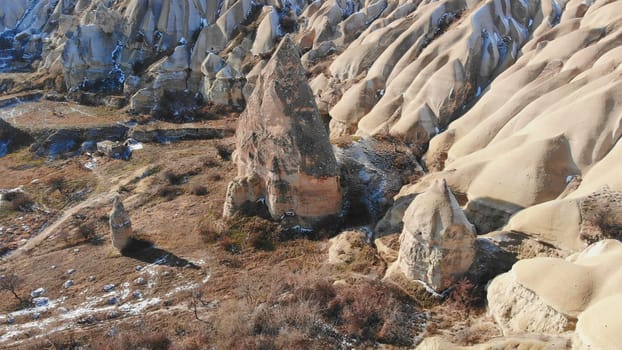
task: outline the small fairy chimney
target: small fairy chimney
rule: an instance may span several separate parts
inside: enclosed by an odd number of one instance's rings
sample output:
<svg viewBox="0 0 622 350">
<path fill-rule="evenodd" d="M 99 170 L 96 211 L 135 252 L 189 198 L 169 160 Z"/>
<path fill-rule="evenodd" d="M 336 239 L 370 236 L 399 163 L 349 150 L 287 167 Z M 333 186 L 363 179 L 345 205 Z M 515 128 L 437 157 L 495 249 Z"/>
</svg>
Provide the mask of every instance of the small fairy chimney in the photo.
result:
<svg viewBox="0 0 622 350">
<path fill-rule="evenodd" d="M 127 245 L 132 235 L 132 229 L 130 216 L 124 207 L 121 198 L 117 195 L 114 200 L 112 210 L 110 214 L 109 224 L 111 233 L 112 245 L 120 251 L 122 251 Z"/>
</svg>

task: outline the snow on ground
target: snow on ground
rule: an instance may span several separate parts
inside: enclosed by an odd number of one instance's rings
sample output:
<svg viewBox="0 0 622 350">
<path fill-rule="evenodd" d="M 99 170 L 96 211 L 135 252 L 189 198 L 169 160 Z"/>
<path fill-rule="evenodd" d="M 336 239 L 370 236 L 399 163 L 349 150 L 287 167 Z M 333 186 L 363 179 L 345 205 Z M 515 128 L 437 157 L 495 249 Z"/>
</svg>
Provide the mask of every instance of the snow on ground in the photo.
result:
<svg viewBox="0 0 622 350">
<path fill-rule="evenodd" d="M 84 301 L 74 306 L 68 305 L 70 301 L 66 296 L 57 299 L 37 298 L 40 306 L 16 311 L 0 316 L 0 348 L 3 344 L 20 342 L 20 338 L 33 338 L 32 333 L 43 333 L 47 335 L 74 327 L 76 323 L 84 323 L 97 322 L 101 317 L 108 318 L 118 318 L 135 316 L 145 313 L 148 309 L 161 304 L 162 300 L 159 296 L 151 295 L 158 282 L 158 277 L 167 275 L 169 271 L 161 271 L 162 267 L 156 263 L 143 267 L 137 267 L 137 271 L 147 279 L 146 285 L 136 286 L 136 283 L 124 282 L 107 292 L 100 289 L 95 290 L 88 288 L 80 292 L 77 296 L 85 296 Z M 181 283 L 164 293 L 164 297 L 168 298 L 185 291 L 190 291 L 209 281 L 209 274 L 199 282 L 193 282 Z M 180 279 L 184 276 L 179 274 L 176 278 Z M 91 293 L 100 295 L 86 295 Z"/>
</svg>

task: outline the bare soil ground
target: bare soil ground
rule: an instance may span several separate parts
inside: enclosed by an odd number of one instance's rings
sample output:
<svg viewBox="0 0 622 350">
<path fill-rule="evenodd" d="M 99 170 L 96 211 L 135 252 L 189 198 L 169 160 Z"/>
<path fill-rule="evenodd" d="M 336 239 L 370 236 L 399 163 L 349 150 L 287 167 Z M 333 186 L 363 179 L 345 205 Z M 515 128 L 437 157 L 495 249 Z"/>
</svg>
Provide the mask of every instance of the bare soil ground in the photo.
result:
<svg viewBox="0 0 622 350">
<path fill-rule="evenodd" d="M 0 188 L 7 189 L 21 186 L 35 204 L 35 209 L 23 211 L 4 206 L 0 211 L 0 244 L 5 254 L 0 263 L 0 275 L 17 275 L 21 280 L 15 291 L 27 299 L 32 291 L 42 287 L 46 291 L 33 300 L 41 306 L 23 307 L 6 290 L 0 292 L 0 347 L 22 349 L 64 348 L 117 349 L 342 348 L 412 347 L 422 335 L 440 332 L 431 323 L 449 329 L 481 313 L 459 314 L 449 317 L 435 315 L 440 303 L 424 301 L 409 291 L 381 280 L 387 265 L 371 246 L 350 264 L 332 265 L 327 263 L 327 241 L 321 238 L 297 237 L 285 240 L 277 236 L 278 225 L 254 218 L 221 219 L 227 183 L 236 175 L 235 166 L 225 153 L 233 149 L 234 139 L 230 137 L 218 140 L 185 141 L 166 144 L 146 144 L 128 161 L 83 155 L 68 159 L 49 160 L 36 157 L 26 148 L 0 159 Z M 100 109 L 46 101 L 19 106 L 28 112 L 14 115 L 17 125 L 56 123 L 102 125 L 126 120 L 129 116 Z M 111 247 L 107 217 L 115 194 L 122 197 L 132 219 L 132 225 L 137 237 L 154 245 L 123 254 Z M 204 122 L 217 128 L 233 123 L 229 119 Z M 37 112 L 43 107 L 53 112 L 38 119 Z M 468 343 L 482 335 L 470 335 L 461 342 Z M 85 167 L 86 162 L 95 162 L 91 170 Z M 461 311 L 465 304 L 456 303 L 455 308 Z"/>
</svg>

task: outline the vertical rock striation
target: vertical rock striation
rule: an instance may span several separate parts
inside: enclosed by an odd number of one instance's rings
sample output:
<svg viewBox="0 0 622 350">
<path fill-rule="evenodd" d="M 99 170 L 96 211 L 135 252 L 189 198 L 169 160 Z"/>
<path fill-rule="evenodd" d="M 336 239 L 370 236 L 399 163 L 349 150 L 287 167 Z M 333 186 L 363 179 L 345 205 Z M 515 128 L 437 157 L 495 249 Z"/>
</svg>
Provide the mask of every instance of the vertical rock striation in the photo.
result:
<svg viewBox="0 0 622 350">
<path fill-rule="evenodd" d="M 225 216 L 230 216 L 248 203 L 265 203 L 271 217 L 276 220 L 284 216 L 296 218 L 295 222 L 306 227 L 315 226 L 332 217 L 336 217 L 341 209 L 341 200 L 339 170 L 334 154 L 300 61 L 298 50 L 289 38 L 285 38 L 281 43 L 263 71 L 240 119 L 236 135 L 237 147 L 234 157 L 238 168 L 238 176 L 229 186 L 224 210 Z"/>
</svg>

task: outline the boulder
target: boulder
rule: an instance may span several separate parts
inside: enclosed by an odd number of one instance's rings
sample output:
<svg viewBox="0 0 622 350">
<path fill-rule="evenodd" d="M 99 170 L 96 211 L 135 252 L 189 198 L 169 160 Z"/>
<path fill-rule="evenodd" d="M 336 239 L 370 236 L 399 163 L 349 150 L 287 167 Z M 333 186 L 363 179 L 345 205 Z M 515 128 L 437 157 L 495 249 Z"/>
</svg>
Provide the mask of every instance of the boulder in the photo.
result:
<svg viewBox="0 0 622 350">
<path fill-rule="evenodd" d="M 409 278 L 423 281 L 435 290 L 440 291 L 450 287 L 460 277 L 467 272 L 473 261 L 475 254 L 475 228 L 467 219 L 454 196 L 444 180 L 434 182 L 425 192 L 418 195 L 407 208 L 404 217 L 404 227 L 400 237 L 400 246 L 397 263 L 397 268 Z"/>
<path fill-rule="evenodd" d="M 96 147 L 97 145 L 97 152 L 114 159 L 122 159 L 127 160 L 131 157 L 132 151 L 127 144 L 116 141 L 104 140 L 106 141 L 97 142 Z"/>
<path fill-rule="evenodd" d="M 410 180 L 411 175 L 423 173 L 423 169 L 419 164 L 408 146 L 399 140 L 390 138 L 370 137 L 361 139 L 345 137 L 334 141 L 336 144 L 335 153 L 341 172 L 344 203 L 344 214 L 347 226 L 374 225 L 378 222 L 393 203 L 393 198 L 399 191 L 402 186 Z"/>
<path fill-rule="evenodd" d="M 117 195 L 114 200 L 112 210 L 110 214 L 109 224 L 111 233 L 112 245 L 120 251 L 123 251 L 127 246 L 133 233 L 130 216 L 124 207 L 121 198 Z"/>
<path fill-rule="evenodd" d="M 345 231 L 334 237 L 329 240 L 328 261 L 331 264 L 347 264 L 353 262 L 366 244 L 366 237 L 364 231 L 356 231 Z"/>
<path fill-rule="evenodd" d="M 260 202 L 265 204 L 272 219 L 276 220 L 286 216 L 295 218 L 294 222 L 305 227 L 313 227 L 338 216 L 341 210 L 341 198 L 339 169 L 330 143 L 302 67 L 298 50 L 287 36 L 278 47 L 259 78 L 245 110 L 240 117 L 236 135 L 236 149 L 234 157 L 238 170 L 238 176 L 228 187 L 224 215 L 231 216 L 246 204 Z"/>
</svg>

